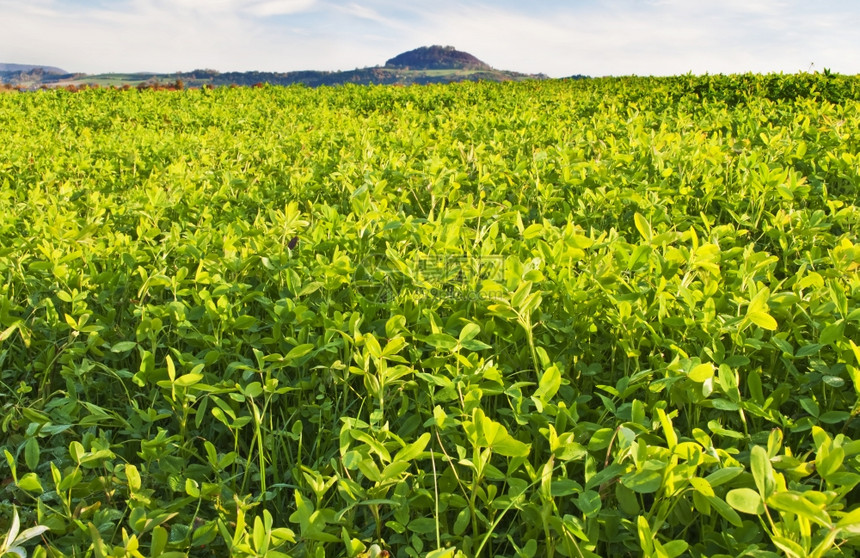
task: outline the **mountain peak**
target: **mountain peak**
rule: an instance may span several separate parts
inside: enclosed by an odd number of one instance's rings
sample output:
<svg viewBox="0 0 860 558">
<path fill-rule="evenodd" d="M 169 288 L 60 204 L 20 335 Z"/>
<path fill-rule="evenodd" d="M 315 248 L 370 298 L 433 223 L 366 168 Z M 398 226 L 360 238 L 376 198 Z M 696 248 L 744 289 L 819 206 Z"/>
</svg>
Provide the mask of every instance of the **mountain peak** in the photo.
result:
<svg viewBox="0 0 860 558">
<path fill-rule="evenodd" d="M 386 68 L 407 68 L 411 70 L 435 70 L 452 69 L 475 70 L 493 70 L 490 66 L 469 53 L 459 51 L 451 46 L 432 45 L 418 48 L 398 55 L 388 60 L 385 65 Z"/>
</svg>

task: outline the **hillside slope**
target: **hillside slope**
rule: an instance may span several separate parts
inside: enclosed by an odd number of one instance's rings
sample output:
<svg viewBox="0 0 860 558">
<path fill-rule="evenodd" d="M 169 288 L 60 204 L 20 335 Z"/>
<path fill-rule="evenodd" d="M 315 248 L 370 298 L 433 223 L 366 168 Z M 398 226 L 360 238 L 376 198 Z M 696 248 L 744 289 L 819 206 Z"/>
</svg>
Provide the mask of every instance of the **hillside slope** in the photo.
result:
<svg viewBox="0 0 860 558">
<path fill-rule="evenodd" d="M 177 84 L 181 81 L 183 87 L 190 87 L 268 84 L 281 86 L 303 84 L 311 87 L 349 84 L 368 85 L 374 84 L 399 85 L 446 83 L 465 81 L 517 81 L 547 78 L 540 74 L 526 74 L 495 69 L 471 54 L 448 47 L 433 45 L 402 53 L 388 60 L 385 65 L 337 72 L 321 71 L 265 72 L 254 71 L 242 72 L 220 72 L 213 70 L 194 70 L 189 72 L 167 73 L 118 73 L 89 75 L 83 74 L 55 73 L 42 68 L 4 72 L 0 68 L 0 82 L 32 89 L 42 86 L 55 87 L 72 85 L 125 86 L 136 87 Z M 8 64 L 4 66 L 24 66 Z"/>
<path fill-rule="evenodd" d="M 0 72 L 4 73 L 19 72 L 31 72 L 34 70 L 39 70 L 49 74 L 67 74 L 68 72 L 59 68 L 50 66 L 4 63 L 0 63 Z"/>
</svg>

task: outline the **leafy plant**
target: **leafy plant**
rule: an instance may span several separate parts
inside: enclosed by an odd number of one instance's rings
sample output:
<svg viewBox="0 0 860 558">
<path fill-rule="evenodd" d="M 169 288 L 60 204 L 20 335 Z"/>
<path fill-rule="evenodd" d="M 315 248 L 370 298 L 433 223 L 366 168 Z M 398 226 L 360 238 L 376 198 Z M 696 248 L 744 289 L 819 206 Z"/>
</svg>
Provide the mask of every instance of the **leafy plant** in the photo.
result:
<svg viewBox="0 0 860 558">
<path fill-rule="evenodd" d="M 22 558 L 27 558 L 27 553 L 23 546 L 27 542 L 40 536 L 49 530 L 47 526 L 39 525 L 20 531 L 20 521 L 17 508 L 13 508 L 12 518 L 12 522 L 0 546 L 0 556 L 5 556 L 9 554 L 14 554 Z"/>
<path fill-rule="evenodd" d="M 44 527 L 33 555 L 170 556 L 563 556 L 849 556 L 857 552 L 860 361 L 860 215 L 857 207 L 859 110 L 856 77 L 812 74 L 793 76 L 681 76 L 393 88 L 383 87 L 48 91 L 0 96 L 0 442 L 0 474 L 8 517 L 21 515 Z"/>
</svg>

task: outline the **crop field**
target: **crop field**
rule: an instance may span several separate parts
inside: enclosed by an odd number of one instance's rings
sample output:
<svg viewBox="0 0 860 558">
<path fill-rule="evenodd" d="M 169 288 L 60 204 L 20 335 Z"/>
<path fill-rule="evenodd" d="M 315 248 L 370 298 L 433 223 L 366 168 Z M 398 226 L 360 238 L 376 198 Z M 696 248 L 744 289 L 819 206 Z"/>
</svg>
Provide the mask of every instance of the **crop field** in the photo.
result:
<svg viewBox="0 0 860 558">
<path fill-rule="evenodd" d="M 45 91 L 0 94 L 0 551 L 35 557 L 498 557 L 855 556 L 860 549 L 860 78 L 828 74 L 694 76 L 409 87 L 264 88 L 169 91 Z"/>
</svg>

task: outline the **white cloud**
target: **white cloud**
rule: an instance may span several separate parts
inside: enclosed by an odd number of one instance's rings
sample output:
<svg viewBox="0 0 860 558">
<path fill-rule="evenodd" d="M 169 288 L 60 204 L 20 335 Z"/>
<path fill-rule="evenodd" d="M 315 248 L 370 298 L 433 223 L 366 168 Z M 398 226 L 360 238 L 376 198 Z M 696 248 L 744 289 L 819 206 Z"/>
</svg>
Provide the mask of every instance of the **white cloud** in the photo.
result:
<svg viewBox="0 0 860 558">
<path fill-rule="evenodd" d="M 389 17 L 383 16 L 379 11 L 367 6 L 354 3 L 350 3 L 346 5 L 338 7 L 339 11 L 344 14 L 379 24 L 392 29 L 406 30 L 412 27 L 409 24 Z"/>
<path fill-rule="evenodd" d="M 833 14 L 814 14 L 797 2 L 773 0 L 732 0 L 714 1 L 664 0 L 643 3 L 632 0 L 613 0 L 591 5 L 591 9 L 571 10 L 558 3 L 554 13 L 531 15 L 524 9 L 499 9 L 481 5 L 459 4 L 444 10 L 426 10 L 423 16 L 430 22 L 418 36 L 461 46 L 497 67 L 561 76 L 582 73 L 590 75 L 624 74 L 657 75 L 694 73 L 789 72 L 805 70 L 812 59 L 828 59 L 830 66 L 847 73 L 860 72 L 860 41 L 853 39 L 860 15 L 849 10 L 849 22 Z M 840 54 L 820 42 L 827 35 L 829 43 L 845 46 Z"/>
<path fill-rule="evenodd" d="M 761 72 L 806 70 L 811 63 L 845 73 L 860 73 L 860 42 L 856 38 L 860 15 L 854 0 L 835 0 L 815 5 L 797 0 L 626 0 L 534 0 L 526 6 L 517 0 L 344 0 L 0 0 L 0 61 L 57 65 L 73 71 L 172 71 L 202 67 L 232 70 L 348 69 L 378 64 L 403 51 L 429 44 L 449 44 L 473 54 L 498 68 L 562 76 L 580 73 L 592 75 Z"/>
<path fill-rule="evenodd" d="M 315 0 L 268 0 L 270 1 L 256 2 L 251 4 L 246 7 L 246 11 L 254 15 L 264 17 L 268 16 L 292 14 L 309 10 L 316 4 Z"/>
<path fill-rule="evenodd" d="M 207 14 L 232 14 L 237 16 L 243 13 L 263 17 L 296 13 L 308 10 L 316 4 L 316 0 L 137 0 L 137 11 L 144 12 L 153 7 L 163 12 Z"/>
</svg>

